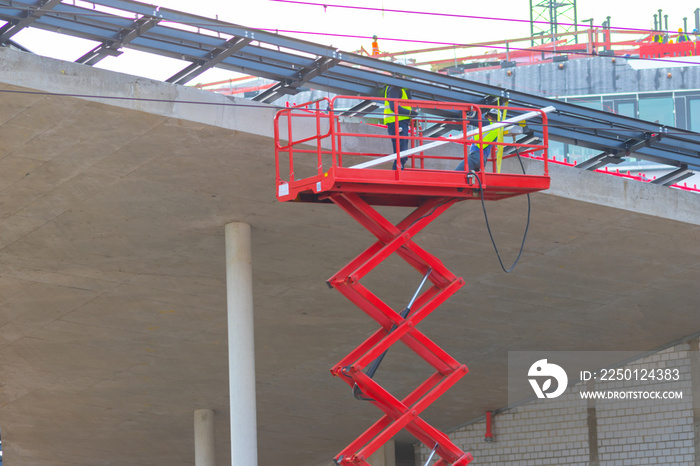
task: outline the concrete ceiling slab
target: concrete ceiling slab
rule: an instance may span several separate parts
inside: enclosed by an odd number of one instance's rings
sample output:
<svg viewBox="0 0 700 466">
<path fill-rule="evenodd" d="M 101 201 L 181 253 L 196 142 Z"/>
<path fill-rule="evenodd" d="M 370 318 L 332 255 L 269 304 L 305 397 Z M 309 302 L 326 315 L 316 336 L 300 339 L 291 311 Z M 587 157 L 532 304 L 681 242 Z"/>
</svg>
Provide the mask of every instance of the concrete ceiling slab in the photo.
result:
<svg viewBox="0 0 700 466">
<path fill-rule="evenodd" d="M 6 462 L 25 465 L 193 464 L 193 410 L 206 407 L 216 410 L 217 454 L 222 465 L 230 463 L 229 434 L 226 301 L 223 230 L 227 222 L 242 221 L 252 224 L 259 443 L 260 464 L 310 465 L 326 462 L 380 416 L 374 406 L 354 400 L 347 386 L 329 375 L 328 369 L 376 329 L 377 325 L 324 282 L 374 239 L 333 205 L 279 204 L 274 197 L 273 108 L 184 88 L 2 49 L 0 53 L 0 274 L 0 424 Z M 563 167 L 553 167 L 552 190 L 532 196 L 532 221 L 523 258 L 513 274 L 502 274 L 486 231 L 480 202 L 459 203 L 415 239 L 468 284 L 421 325 L 421 330 L 470 368 L 470 374 L 425 413 L 425 418 L 444 430 L 506 405 L 506 353 L 515 350 L 649 350 L 700 330 L 697 281 L 700 274 L 700 198 L 692 194 Z M 506 263 L 515 258 L 527 217 L 525 197 L 487 204 L 491 225 Z M 392 258 L 362 281 L 391 305 L 403 308 L 422 277 Z M 404 394 L 425 378 L 426 365 L 404 348 L 392 348 L 377 377 L 389 389 Z M 160 99 L 152 102 L 75 96 L 69 94 Z M 401 217 L 405 209 L 382 209 L 388 216 Z"/>
</svg>

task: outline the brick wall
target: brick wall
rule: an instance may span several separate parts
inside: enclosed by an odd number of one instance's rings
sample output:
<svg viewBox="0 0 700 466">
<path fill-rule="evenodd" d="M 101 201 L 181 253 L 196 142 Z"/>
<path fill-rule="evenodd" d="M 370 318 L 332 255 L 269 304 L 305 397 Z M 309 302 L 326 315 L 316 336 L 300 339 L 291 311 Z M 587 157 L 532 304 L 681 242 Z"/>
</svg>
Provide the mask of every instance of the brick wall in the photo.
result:
<svg viewBox="0 0 700 466">
<path fill-rule="evenodd" d="M 534 400 L 496 413 L 493 418 L 494 441 L 490 443 L 483 441 L 486 430 L 485 419 L 479 419 L 448 434 L 454 443 L 474 455 L 475 459 L 471 464 L 524 466 L 529 465 L 632 465 L 657 464 L 680 466 L 695 465 L 695 441 L 691 373 L 691 356 L 687 342 L 632 362 L 620 368 L 631 371 L 662 371 L 678 369 L 678 380 L 654 380 L 605 383 L 604 388 L 589 382 L 570 386 L 564 394 L 553 400 Z M 630 392 L 683 392 L 683 400 L 617 399 L 583 400 L 580 393 L 583 390 Z M 429 453 L 426 447 L 416 445 L 416 465 L 423 466 Z"/>
</svg>

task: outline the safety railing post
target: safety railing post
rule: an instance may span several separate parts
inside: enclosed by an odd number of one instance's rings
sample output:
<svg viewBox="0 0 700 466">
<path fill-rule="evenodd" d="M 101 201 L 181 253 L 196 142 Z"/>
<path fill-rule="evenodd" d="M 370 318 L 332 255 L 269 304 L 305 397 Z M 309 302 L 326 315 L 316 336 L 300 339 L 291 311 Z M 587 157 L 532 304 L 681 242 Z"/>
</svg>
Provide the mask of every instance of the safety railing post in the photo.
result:
<svg viewBox="0 0 700 466">
<path fill-rule="evenodd" d="M 468 129 L 468 114 L 471 109 L 462 109 L 462 116 L 461 120 L 462 126 L 462 134 L 466 136 Z M 463 158 L 464 168 L 465 172 L 468 171 L 468 153 L 471 146 L 465 143 L 463 145 L 463 154 L 464 160 Z"/>
<path fill-rule="evenodd" d="M 334 110 L 334 105 L 335 99 L 329 101 L 329 121 L 331 144 L 331 167 L 342 166 L 342 143 L 340 133 L 341 133 L 340 120 L 336 116 Z"/>
<path fill-rule="evenodd" d="M 548 118 L 546 113 L 540 110 L 542 121 L 543 141 L 549 141 L 548 134 Z M 548 168 L 548 144 L 544 144 L 543 155 L 544 153 L 544 175 L 547 176 L 549 175 Z"/>
<path fill-rule="evenodd" d="M 281 179 L 280 173 L 279 154 L 279 148 L 280 150 L 279 143 L 280 138 L 279 135 L 279 123 L 280 113 L 275 115 L 273 129 L 274 133 L 275 147 L 275 176 L 276 186 L 280 185 Z"/>
<path fill-rule="evenodd" d="M 294 181 L 294 175 L 293 152 L 293 146 L 292 123 L 292 115 L 293 109 L 291 109 L 287 111 L 288 113 L 288 143 L 289 165 L 289 182 Z"/>
<path fill-rule="evenodd" d="M 483 115 L 480 108 L 478 114 L 479 119 L 478 120 L 478 135 L 475 139 L 477 140 L 477 147 L 479 150 L 479 166 L 482 172 L 485 171 L 484 161 L 483 144 L 483 123 L 482 121 Z"/>
<path fill-rule="evenodd" d="M 316 123 L 317 145 L 317 174 L 322 176 L 323 172 L 322 146 L 321 142 L 322 140 L 321 133 L 321 115 L 320 102 L 322 101 L 317 101 L 315 104 L 315 117 Z"/>
<path fill-rule="evenodd" d="M 399 179 L 400 177 L 400 173 L 402 168 L 401 163 L 401 151 L 400 147 L 401 145 L 399 120 L 398 119 L 398 112 L 395 111 L 394 116 L 394 123 L 390 123 L 394 125 L 394 131 L 396 159 L 396 178 Z"/>
</svg>

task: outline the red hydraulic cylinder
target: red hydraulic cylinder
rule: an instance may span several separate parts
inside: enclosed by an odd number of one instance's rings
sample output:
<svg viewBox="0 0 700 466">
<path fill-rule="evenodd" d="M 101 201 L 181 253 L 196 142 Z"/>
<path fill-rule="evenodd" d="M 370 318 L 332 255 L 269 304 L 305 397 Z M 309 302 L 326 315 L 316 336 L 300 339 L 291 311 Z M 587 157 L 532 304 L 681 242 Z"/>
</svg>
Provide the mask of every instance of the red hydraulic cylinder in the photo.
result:
<svg viewBox="0 0 700 466">
<path fill-rule="evenodd" d="M 492 418 L 493 414 L 491 411 L 487 411 L 486 414 L 486 426 L 485 441 L 488 442 L 493 442 L 492 422 Z"/>
</svg>

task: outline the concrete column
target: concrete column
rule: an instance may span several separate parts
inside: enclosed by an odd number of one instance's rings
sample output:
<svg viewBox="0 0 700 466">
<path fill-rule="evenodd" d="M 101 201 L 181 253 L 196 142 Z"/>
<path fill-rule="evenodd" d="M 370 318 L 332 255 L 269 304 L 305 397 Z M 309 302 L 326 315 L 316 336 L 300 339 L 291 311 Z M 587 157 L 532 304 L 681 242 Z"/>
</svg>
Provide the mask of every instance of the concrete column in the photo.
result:
<svg viewBox="0 0 700 466">
<path fill-rule="evenodd" d="M 257 466 L 256 386 L 255 381 L 252 278 L 251 232 L 250 225 L 243 223 L 232 223 L 225 226 L 228 327 L 229 375 L 232 464 L 236 466 Z"/>
<path fill-rule="evenodd" d="M 194 413 L 195 466 L 216 466 L 215 453 L 214 414 L 214 411 L 210 409 L 196 409 Z"/>
</svg>

